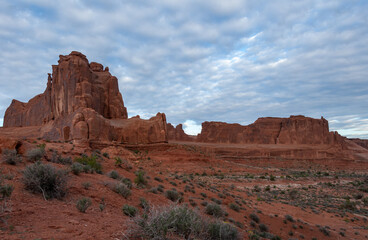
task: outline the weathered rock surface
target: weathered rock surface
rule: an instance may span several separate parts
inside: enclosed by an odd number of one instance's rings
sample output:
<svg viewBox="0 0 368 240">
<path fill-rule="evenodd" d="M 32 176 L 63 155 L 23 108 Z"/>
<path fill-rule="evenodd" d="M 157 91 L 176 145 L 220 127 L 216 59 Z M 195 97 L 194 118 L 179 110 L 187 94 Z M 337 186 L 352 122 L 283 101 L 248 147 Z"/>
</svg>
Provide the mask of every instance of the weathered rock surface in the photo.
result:
<svg viewBox="0 0 368 240">
<path fill-rule="evenodd" d="M 335 132 L 329 132 L 328 121 L 322 117 L 320 120 L 302 116 L 292 116 L 289 118 L 259 118 L 252 124 L 245 126 L 238 124 L 231 124 L 220 122 L 206 122 L 202 123 L 202 130 L 196 140 L 200 142 L 219 143 L 232 143 L 255 144 L 333 144 L 341 142 L 343 138 Z"/>
<path fill-rule="evenodd" d="M 101 141 L 116 141 L 128 144 L 141 144 L 167 142 L 166 121 L 165 114 L 158 113 L 155 117 L 148 120 L 143 120 L 138 117 L 127 119 L 127 110 L 124 106 L 122 96 L 119 91 L 117 78 L 111 75 L 107 67 L 103 70 L 103 65 L 95 62 L 89 63 L 87 59 L 83 54 L 74 51 L 66 56 L 60 55 L 59 64 L 52 66 L 53 73 L 49 75 L 45 92 L 33 98 L 26 104 L 14 99 L 6 111 L 4 119 L 4 127 L 15 127 L 42 126 L 39 132 L 40 136 L 46 139 L 53 140 Z"/>
<path fill-rule="evenodd" d="M 182 124 L 178 124 L 175 128 L 171 123 L 168 123 L 167 126 L 168 140 L 179 141 L 195 141 L 195 136 L 190 136 L 185 133 L 182 127 L 183 127 Z"/>
<path fill-rule="evenodd" d="M 363 139 L 355 138 L 351 138 L 353 139 L 348 139 L 350 140 L 362 147 L 368 149 L 368 139 Z"/>
</svg>

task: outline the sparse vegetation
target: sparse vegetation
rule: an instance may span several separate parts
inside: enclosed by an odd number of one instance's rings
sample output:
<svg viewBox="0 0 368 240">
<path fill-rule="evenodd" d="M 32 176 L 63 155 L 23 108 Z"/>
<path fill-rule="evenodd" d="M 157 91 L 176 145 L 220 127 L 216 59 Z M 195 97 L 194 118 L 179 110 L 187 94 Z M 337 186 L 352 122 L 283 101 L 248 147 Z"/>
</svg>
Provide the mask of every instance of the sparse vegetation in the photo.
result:
<svg viewBox="0 0 368 240">
<path fill-rule="evenodd" d="M 131 226 L 126 233 L 129 237 L 132 236 L 142 239 L 196 239 L 205 240 L 209 239 L 218 240 L 235 240 L 240 238 L 240 235 L 235 227 L 230 224 L 215 220 L 210 220 L 202 216 L 197 212 L 185 206 L 174 205 L 157 208 L 153 206 L 148 213 L 132 219 Z"/>
<path fill-rule="evenodd" d="M 137 213 L 138 212 L 137 208 L 136 208 L 133 206 L 126 204 L 124 206 L 123 204 L 122 210 L 124 214 L 130 217 L 134 217 Z"/>
<path fill-rule="evenodd" d="M 131 195 L 131 191 L 125 184 L 121 183 L 116 183 L 113 187 L 113 191 L 124 197 L 125 199 L 129 197 Z"/>
<path fill-rule="evenodd" d="M 85 155 L 83 155 L 80 157 L 75 158 L 75 162 L 79 163 L 83 165 L 84 165 L 84 172 L 89 172 L 93 173 L 94 172 L 102 174 L 102 167 L 100 163 L 96 160 L 98 159 L 96 155 L 89 156 Z"/>
<path fill-rule="evenodd" d="M 23 182 L 26 189 L 34 193 L 41 193 L 45 200 L 55 198 L 59 199 L 63 198 L 66 194 L 67 188 L 67 174 L 65 171 L 56 169 L 56 168 L 50 165 L 37 162 L 26 167 L 23 173 Z"/>
<path fill-rule="evenodd" d="M 25 154 L 26 157 L 29 161 L 34 162 L 41 160 L 44 157 L 45 153 L 45 145 L 40 145 L 36 148 L 35 148 L 28 150 Z"/>
<path fill-rule="evenodd" d="M 108 175 L 110 178 L 115 179 L 120 179 L 120 176 L 118 172 L 114 170 L 113 170 L 109 172 Z"/>
<path fill-rule="evenodd" d="M 168 190 L 165 192 L 165 196 L 170 200 L 174 202 L 179 201 L 181 201 L 181 197 L 179 193 L 175 190 Z"/>
<path fill-rule="evenodd" d="M 143 171 L 139 171 L 137 172 L 136 173 L 136 178 L 134 180 L 135 184 L 136 183 L 138 187 L 143 187 L 147 184 L 147 180 L 145 178 L 145 172 Z"/>
<path fill-rule="evenodd" d="M 2 156 L 3 160 L 8 164 L 12 165 L 16 165 L 18 163 L 22 161 L 21 155 L 17 154 L 17 151 L 14 149 L 3 149 Z"/>
<path fill-rule="evenodd" d="M 211 215 L 217 217 L 221 217 L 225 215 L 224 211 L 223 210 L 220 205 L 213 203 L 211 203 L 207 205 L 205 209 L 205 213 L 209 215 Z"/>
<path fill-rule="evenodd" d="M 92 203 L 90 198 L 88 198 L 84 197 L 80 199 L 77 202 L 76 207 L 80 212 L 85 213 L 87 209 L 91 206 Z"/>
<path fill-rule="evenodd" d="M 11 208 L 9 204 L 9 200 L 14 189 L 14 188 L 12 185 L 4 183 L 4 177 L 0 172 L 0 221 L 6 222 L 7 213 L 8 215 L 11 211 Z"/>
</svg>

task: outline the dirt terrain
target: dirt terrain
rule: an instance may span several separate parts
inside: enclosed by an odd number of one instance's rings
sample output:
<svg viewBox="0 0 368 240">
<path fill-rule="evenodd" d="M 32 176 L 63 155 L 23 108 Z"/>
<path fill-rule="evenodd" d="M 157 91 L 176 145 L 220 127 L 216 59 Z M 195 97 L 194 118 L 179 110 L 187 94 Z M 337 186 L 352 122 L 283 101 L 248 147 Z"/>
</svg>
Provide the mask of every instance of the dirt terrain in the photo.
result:
<svg viewBox="0 0 368 240">
<path fill-rule="evenodd" d="M 40 161 L 68 171 L 67 195 L 61 200 L 45 200 L 41 194 L 34 194 L 25 190 L 22 180 L 22 172 L 30 163 L 24 155 L 22 162 L 10 166 L 2 158 L 1 167 L 5 182 L 14 186 L 14 190 L 10 199 L 11 209 L 1 226 L 0 239 L 124 239 L 124 233 L 129 227 L 130 218 L 122 213 L 122 205 L 127 204 L 134 206 L 143 212 L 139 198 L 144 198 L 153 206 L 175 204 L 164 195 L 165 190 L 174 188 L 183 194 L 183 203 L 197 209 L 205 215 L 205 205 L 216 201 L 227 214 L 221 220 L 234 224 L 244 239 L 258 239 L 255 235 L 266 236 L 264 232 L 286 239 L 366 239 L 368 235 L 368 192 L 368 160 L 333 159 L 326 157 L 316 158 L 280 157 L 280 153 L 324 151 L 328 151 L 328 146 L 306 146 L 217 144 L 186 142 L 171 142 L 167 144 L 155 144 L 135 146 L 104 144 L 100 143 L 90 148 L 82 148 L 70 142 L 53 142 L 34 139 L 25 139 L 19 151 L 24 152 L 44 144 L 46 154 Z M 70 157 L 74 159 L 83 153 L 88 155 L 95 154 L 102 165 L 102 173 L 81 173 L 77 176 L 70 171 L 70 165 L 64 165 L 51 162 L 52 156 L 56 152 L 63 157 Z M 122 177 L 130 179 L 133 183 L 132 193 L 127 199 L 112 191 L 109 185 L 119 181 L 108 176 L 113 169 Z M 92 204 L 85 213 L 79 212 L 75 204 L 82 196 L 92 199 Z M 139 170 L 144 171 L 147 182 L 144 186 L 134 185 L 135 172 Z M 115 156 L 124 160 L 122 166 L 117 166 Z M 159 185 L 165 189 L 161 192 L 156 190 Z M 259 230 L 262 223 L 267 229 Z M 279 152 L 278 156 L 272 156 L 274 152 Z M 258 218 L 258 223 L 253 219 Z"/>
</svg>

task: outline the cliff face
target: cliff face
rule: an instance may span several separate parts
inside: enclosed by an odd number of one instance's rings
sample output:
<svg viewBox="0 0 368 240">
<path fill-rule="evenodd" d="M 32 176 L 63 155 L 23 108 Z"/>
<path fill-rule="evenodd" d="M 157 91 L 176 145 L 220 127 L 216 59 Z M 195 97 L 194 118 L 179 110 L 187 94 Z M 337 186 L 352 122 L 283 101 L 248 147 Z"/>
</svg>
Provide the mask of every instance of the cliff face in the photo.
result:
<svg viewBox="0 0 368 240">
<path fill-rule="evenodd" d="M 194 136 L 190 136 L 185 133 L 182 127 L 184 126 L 182 124 L 178 124 L 175 128 L 172 124 L 168 123 L 167 126 L 168 139 L 170 140 L 179 141 L 195 141 L 195 137 Z"/>
<path fill-rule="evenodd" d="M 355 138 L 351 138 L 353 139 L 348 139 L 350 140 L 362 147 L 368 149 L 368 139 L 363 139 Z"/>
<path fill-rule="evenodd" d="M 160 113 L 148 120 L 143 120 L 139 118 L 127 119 L 127 110 L 124 106 L 122 96 L 119 91 L 117 78 L 111 75 L 108 68 L 103 69 L 103 65 L 93 62 L 89 63 L 87 59 L 82 53 L 74 52 L 66 56 L 60 55 L 59 64 L 52 66 L 53 73 L 49 75 L 45 92 L 31 99 L 27 104 L 14 100 L 6 111 L 4 118 L 4 127 L 42 126 L 40 133 L 43 137 L 52 140 L 80 140 L 117 141 L 128 144 L 167 142 L 166 121 L 165 115 Z"/>
<path fill-rule="evenodd" d="M 91 108 L 101 115 L 106 118 L 114 118 L 127 119 L 127 111 L 124 105 L 122 97 L 119 91 L 117 78 L 112 76 L 109 72 L 107 67 L 104 71 L 102 65 L 97 63 L 89 63 L 86 57 L 82 54 L 78 52 L 73 52 L 69 55 L 65 56 L 60 55 L 59 64 L 52 66 L 53 71 L 52 76 L 49 74 L 47 86 L 45 92 L 31 99 L 28 103 L 22 103 L 14 99 L 6 112 L 4 119 L 4 127 L 39 126 L 57 118 L 73 113 L 79 108 Z"/>
<path fill-rule="evenodd" d="M 229 124 L 221 122 L 206 122 L 202 123 L 202 129 L 201 134 L 198 135 L 197 141 L 201 142 L 224 143 L 262 144 L 334 144 L 342 141 L 342 137 L 336 133 L 329 132 L 328 122 L 325 118 L 317 119 L 301 116 L 292 116 L 289 118 L 260 118 L 250 125 L 244 126 L 237 124 Z"/>
</svg>

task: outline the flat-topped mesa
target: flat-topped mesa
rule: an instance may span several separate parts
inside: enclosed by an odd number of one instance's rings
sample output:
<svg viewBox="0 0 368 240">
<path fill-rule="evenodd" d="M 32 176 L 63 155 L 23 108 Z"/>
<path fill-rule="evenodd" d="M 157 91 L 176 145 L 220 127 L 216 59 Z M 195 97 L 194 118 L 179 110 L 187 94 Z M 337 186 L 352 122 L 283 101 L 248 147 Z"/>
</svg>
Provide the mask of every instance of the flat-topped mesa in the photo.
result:
<svg viewBox="0 0 368 240">
<path fill-rule="evenodd" d="M 206 122 L 202 123 L 202 132 L 197 136 L 197 141 L 202 142 L 225 143 L 261 144 L 334 144 L 342 141 L 342 137 L 335 132 L 329 132 L 328 121 L 322 117 L 321 119 L 315 119 L 298 115 L 300 116 L 290 116 L 290 118 L 274 118 L 270 117 L 257 119 L 254 123 L 246 126 L 243 126 L 239 124 L 231 124 L 220 122 Z"/>
<path fill-rule="evenodd" d="M 89 63 L 85 55 L 79 52 L 73 51 L 68 56 L 59 55 L 58 65 L 52 65 L 52 74 L 49 74 L 45 92 L 31 99 L 27 104 L 14 100 L 6 111 L 4 118 L 4 127 L 42 126 L 40 135 L 45 138 L 52 140 L 75 140 L 118 141 L 129 144 L 167 142 L 166 123 L 166 116 L 160 113 L 149 120 L 136 119 L 132 120 L 128 119 L 127 110 L 124 106 L 123 99 L 118 87 L 118 79 L 110 74 L 108 67 L 104 69 L 102 64 L 94 62 Z"/>
</svg>

